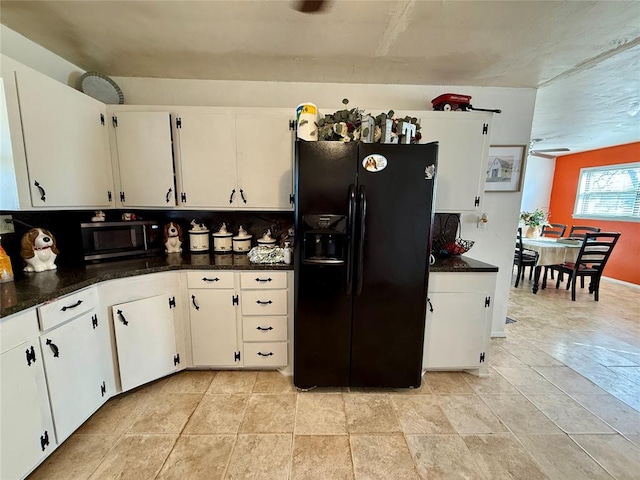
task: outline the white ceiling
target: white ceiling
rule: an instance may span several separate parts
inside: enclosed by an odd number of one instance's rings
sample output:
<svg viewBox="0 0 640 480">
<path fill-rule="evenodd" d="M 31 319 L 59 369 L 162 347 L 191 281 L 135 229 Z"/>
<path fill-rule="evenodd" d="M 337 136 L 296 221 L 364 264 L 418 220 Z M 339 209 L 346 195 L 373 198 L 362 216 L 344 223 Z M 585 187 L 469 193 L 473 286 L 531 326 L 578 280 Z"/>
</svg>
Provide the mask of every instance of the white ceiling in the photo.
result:
<svg viewBox="0 0 640 480">
<path fill-rule="evenodd" d="M 330 1 L 320 14 L 304 14 L 294 10 L 295 0 L 249 1 L 1 1 L 0 20 L 5 25 L 86 70 L 95 70 L 114 76 L 241 80 L 301 81 L 355 83 L 539 87 L 532 137 L 541 139 L 534 148 L 568 147 L 575 151 L 640 140 L 640 2 L 476 1 Z"/>
</svg>

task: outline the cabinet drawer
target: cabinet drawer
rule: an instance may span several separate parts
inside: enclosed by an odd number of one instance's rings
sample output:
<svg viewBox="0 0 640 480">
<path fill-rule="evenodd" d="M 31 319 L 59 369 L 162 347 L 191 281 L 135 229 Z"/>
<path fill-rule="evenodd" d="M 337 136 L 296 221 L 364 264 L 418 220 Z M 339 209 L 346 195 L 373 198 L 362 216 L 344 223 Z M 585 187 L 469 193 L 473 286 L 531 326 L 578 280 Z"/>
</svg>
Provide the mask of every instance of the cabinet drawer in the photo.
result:
<svg viewBox="0 0 640 480">
<path fill-rule="evenodd" d="M 241 287 L 243 289 L 282 289 L 287 287 L 287 272 L 259 271 L 254 271 L 252 272 L 244 272 L 240 273 Z"/>
<path fill-rule="evenodd" d="M 243 291 L 241 295 L 242 313 L 244 315 L 287 315 L 287 290 L 269 290 L 261 291 L 257 290 L 255 291 Z"/>
<path fill-rule="evenodd" d="M 234 289 L 234 272 L 228 271 L 199 271 L 195 272 L 187 272 L 187 280 L 188 288 L 217 289 Z"/>
<path fill-rule="evenodd" d="M 54 327 L 81 314 L 93 309 L 97 306 L 97 296 L 95 288 L 91 288 L 57 299 L 38 308 L 40 321 L 40 326 L 43 331 Z"/>
<path fill-rule="evenodd" d="M 287 316 L 253 316 L 253 317 L 243 317 L 243 340 L 246 342 L 262 342 L 283 341 L 287 340 Z"/>
<path fill-rule="evenodd" d="M 287 342 L 275 342 L 273 343 L 244 343 L 243 347 L 244 351 L 244 366 L 253 367 L 262 367 L 287 366 Z"/>
<path fill-rule="evenodd" d="M 0 320 L 0 354 L 5 352 L 13 348 L 38 336 L 39 332 L 37 316 L 35 308 L 27 311 L 18 313 Z"/>
</svg>

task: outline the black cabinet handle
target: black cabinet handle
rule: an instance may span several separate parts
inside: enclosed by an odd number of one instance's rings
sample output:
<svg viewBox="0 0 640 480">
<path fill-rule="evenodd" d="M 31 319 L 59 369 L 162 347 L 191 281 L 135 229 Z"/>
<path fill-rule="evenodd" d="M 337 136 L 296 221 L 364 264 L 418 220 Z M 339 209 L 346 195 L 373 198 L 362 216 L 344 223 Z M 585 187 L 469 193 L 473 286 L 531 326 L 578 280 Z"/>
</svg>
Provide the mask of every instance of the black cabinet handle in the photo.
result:
<svg viewBox="0 0 640 480">
<path fill-rule="evenodd" d="M 172 188 L 169 188 L 166 194 L 166 203 L 169 203 L 170 199 L 171 191 L 172 193 Z"/>
<path fill-rule="evenodd" d="M 257 282 L 263 283 L 267 282 L 271 282 L 273 280 L 270 278 L 265 279 L 257 278 L 254 280 Z"/>
<path fill-rule="evenodd" d="M 258 325 L 257 330 L 262 331 L 268 331 L 273 330 L 273 327 L 269 326 L 270 327 L 264 328 L 259 326 Z"/>
<path fill-rule="evenodd" d="M 196 299 L 195 295 L 193 295 L 191 296 L 192 300 L 192 303 L 196 310 L 199 310 L 200 308 L 196 301 Z"/>
<path fill-rule="evenodd" d="M 202 280 L 206 282 L 216 282 L 220 280 L 218 277 L 212 278 L 203 277 Z"/>
<path fill-rule="evenodd" d="M 76 303 L 68 306 L 63 306 L 61 309 L 63 312 L 69 309 L 75 308 L 82 304 L 83 302 L 82 300 L 78 300 Z"/>
<path fill-rule="evenodd" d="M 265 302 L 259 300 L 255 302 L 258 304 L 261 305 L 268 305 L 274 303 L 270 300 Z"/>
<path fill-rule="evenodd" d="M 233 202 L 233 198 L 235 194 L 235 189 L 233 189 L 230 196 L 229 203 L 232 204 Z"/>
<path fill-rule="evenodd" d="M 273 352 L 266 353 L 266 354 L 261 352 L 257 352 L 257 355 L 264 357 L 266 357 L 273 356 Z"/>
<path fill-rule="evenodd" d="M 45 202 L 46 200 L 46 193 L 44 189 L 39 183 L 38 181 L 35 181 L 34 184 L 39 190 L 41 195 L 41 201 Z"/>
<path fill-rule="evenodd" d="M 49 339 L 46 339 L 46 345 L 48 345 L 53 353 L 54 358 L 55 357 L 59 357 L 59 350 L 57 346 Z"/>
<path fill-rule="evenodd" d="M 432 304 L 429 298 L 427 300 L 429 308 L 429 311 L 432 312 L 434 311 Z"/>
<path fill-rule="evenodd" d="M 40 443 L 42 451 L 45 451 L 46 446 L 50 445 L 49 444 L 49 442 L 48 431 L 44 431 L 44 433 L 40 438 Z"/>
<path fill-rule="evenodd" d="M 117 310 L 117 315 L 118 315 L 120 320 L 123 324 L 123 325 L 127 326 L 129 322 L 126 319 L 122 311 L 123 310 Z"/>
<path fill-rule="evenodd" d="M 26 357 L 28 366 L 31 366 L 31 364 L 36 362 L 36 358 L 34 346 L 30 346 L 30 349 L 26 349 Z"/>
<path fill-rule="evenodd" d="M 240 189 L 240 194 L 242 199 L 245 204 L 247 203 L 247 201 L 245 197 L 242 189 Z"/>
</svg>

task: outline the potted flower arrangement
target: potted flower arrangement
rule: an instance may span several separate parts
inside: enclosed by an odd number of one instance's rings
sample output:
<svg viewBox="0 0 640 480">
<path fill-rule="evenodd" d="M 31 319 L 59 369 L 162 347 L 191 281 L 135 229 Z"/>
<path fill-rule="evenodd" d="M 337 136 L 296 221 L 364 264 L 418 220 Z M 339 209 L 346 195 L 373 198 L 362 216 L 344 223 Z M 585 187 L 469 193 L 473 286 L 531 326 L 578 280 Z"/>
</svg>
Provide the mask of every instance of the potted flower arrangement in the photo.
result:
<svg viewBox="0 0 640 480">
<path fill-rule="evenodd" d="M 522 211 L 520 214 L 520 220 L 523 224 L 527 226 L 528 228 L 525 234 L 526 238 L 534 238 L 540 236 L 541 232 L 542 226 L 548 225 L 548 215 L 539 208 L 532 212 Z"/>
</svg>

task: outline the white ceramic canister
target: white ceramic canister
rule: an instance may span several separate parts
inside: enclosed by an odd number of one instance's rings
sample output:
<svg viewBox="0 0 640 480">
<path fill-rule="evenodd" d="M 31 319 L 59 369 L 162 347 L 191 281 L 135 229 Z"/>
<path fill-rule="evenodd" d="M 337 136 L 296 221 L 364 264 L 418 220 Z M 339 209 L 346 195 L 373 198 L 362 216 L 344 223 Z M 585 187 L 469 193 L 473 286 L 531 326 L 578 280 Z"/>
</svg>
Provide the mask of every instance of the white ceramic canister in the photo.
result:
<svg viewBox="0 0 640 480">
<path fill-rule="evenodd" d="M 306 141 L 318 141 L 318 127 L 317 123 L 318 117 L 318 111 L 316 105 L 312 103 L 307 102 L 298 105 L 296 109 L 297 129 L 297 137 Z"/>
<path fill-rule="evenodd" d="M 223 223 L 219 231 L 212 234 L 214 238 L 214 253 L 232 253 L 232 241 L 233 233 L 227 231 L 225 222 Z"/>
<path fill-rule="evenodd" d="M 232 238 L 233 242 L 233 251 L 237 253 L 247 253 L 251 248 L 252 235 L 248 234 L 241 225 L 239 229 L 238 235 Z"/>
<path fill-rule="evenodd" d="M 276 239 L 271 237 L 271 231 L 268 229 L 261 239 L 260 237 L 257 241 L 258 245 L 261 246 L 274 247 L 276 244 Z"/>
<path fill-rule="evenodd" d="M 189 235 L 190 251 L 196 253 L 203 252 L 207 252 L 209 249 L 209 229 L 189 230 Z"/>
</svg>

